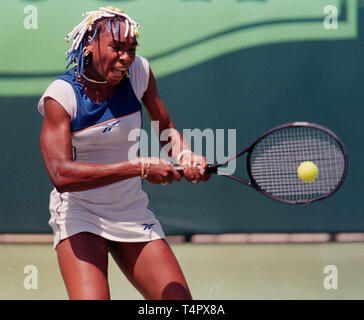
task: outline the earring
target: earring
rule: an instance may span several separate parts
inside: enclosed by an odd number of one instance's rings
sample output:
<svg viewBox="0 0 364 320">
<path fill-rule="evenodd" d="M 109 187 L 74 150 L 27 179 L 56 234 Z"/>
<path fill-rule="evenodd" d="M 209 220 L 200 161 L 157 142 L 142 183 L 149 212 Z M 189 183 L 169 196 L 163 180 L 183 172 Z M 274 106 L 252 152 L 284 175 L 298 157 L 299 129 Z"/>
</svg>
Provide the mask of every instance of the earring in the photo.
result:
<svg viewBox="0 0 364 320">
<path fill-rule="evenodd" d="M 82 51 L 83 51 L 84 58 L 85 57 L 87 57 L 88 56 L 90 52 L 88 51 L 87 47 L 84 47 Z"/>
<path fill-rule="evenodd" d="M 86 67 L 90 62 L 91 55 L 89 51 L 88 52 L 87 47 L 84 47 L 82 51 L 83 52 L 84 66 Z"/>
</svg>

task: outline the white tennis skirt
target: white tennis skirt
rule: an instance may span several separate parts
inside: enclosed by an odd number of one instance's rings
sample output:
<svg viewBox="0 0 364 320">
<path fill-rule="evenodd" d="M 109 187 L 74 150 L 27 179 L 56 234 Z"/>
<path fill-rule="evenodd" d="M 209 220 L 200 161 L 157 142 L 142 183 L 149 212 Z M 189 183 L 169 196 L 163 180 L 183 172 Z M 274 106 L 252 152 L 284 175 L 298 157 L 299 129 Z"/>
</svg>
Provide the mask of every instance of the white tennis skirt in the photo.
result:
<svg viewBox="0 0 364 320">
<path fill-rule="evenodd" d="M 159 239 L 165 237 L 160 221 L 155 216 L 153 211 L 147 207 L 149 202 L 149 196 L 141 189 L 141 179 L 137 177 L 118 182 L 104 187 L 78 192 L 68 192 L 60 193 L 54 188 L 50 195 L 50 216 L 49 225 L 52 227 L 54 239 L 54 249 L 61 240 L 81 232 L 89 232 L 95 234 L 112 241 L 125 242 L 144 242 Z"/>
</svg>

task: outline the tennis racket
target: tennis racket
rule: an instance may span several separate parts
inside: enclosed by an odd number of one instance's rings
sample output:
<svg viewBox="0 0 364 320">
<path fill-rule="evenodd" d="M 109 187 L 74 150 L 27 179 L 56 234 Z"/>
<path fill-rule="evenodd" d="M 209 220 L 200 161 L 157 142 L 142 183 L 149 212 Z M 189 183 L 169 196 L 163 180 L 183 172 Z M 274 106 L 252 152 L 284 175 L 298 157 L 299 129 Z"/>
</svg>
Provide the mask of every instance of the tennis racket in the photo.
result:
<svg viewBox="0 0 364 320">
<path fill-rule="evenodd" d="M 291 204 L 303 204 L 310 203 L 327 198 L 337 191 L 343 183 L 347 173 L 348 161 L 346 150 L 340 139 L 330 130 L 320 125 L 304 122 L 294 122 L 275 127 L 262 135 L 252 144 L 223 163 L 208 165 L 207 172 L 229 178 L 253 188 L 268 197 L 281 202 Z M 246 167 L 250 180 L 246 180 L 239 176 L 230 174 L 224 174 L 223 167 L 230 161 L 243 155 L 247 153 Z M 297 171 L 301 163 L 307 161 L 311 161 L 318 167 L 318 177 L 312 182 L 304 182 L 299 177 Z M 175 167 L 182 175 L 183 167 Z"/>
</svg>

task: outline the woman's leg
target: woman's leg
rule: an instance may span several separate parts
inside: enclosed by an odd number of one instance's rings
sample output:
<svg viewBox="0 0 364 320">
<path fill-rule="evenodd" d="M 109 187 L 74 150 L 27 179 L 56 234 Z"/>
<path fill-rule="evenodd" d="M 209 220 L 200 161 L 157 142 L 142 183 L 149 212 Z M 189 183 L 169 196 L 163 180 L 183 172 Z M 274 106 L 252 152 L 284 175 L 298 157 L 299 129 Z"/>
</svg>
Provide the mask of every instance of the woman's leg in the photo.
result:
<svg viewBox="0 0 364 320">
<path fill-rule="evenodd" d="M 110 251 L 114 259 L 129 280 L 144 297 L 146 299 L 158 300 L 162 299 L 167 300 L 188 300 L 192 299 L 189 289 L 181 269 L 172 251 L 167 243 L 163 238 L 149 242 L 129 243 L 112 242 L 110 246 Z"/>
<path fill-rule="evenodd" d="M 76 299 L 99 300 L 110 299 L 108 282 L 107 278 L 108 258 L 108 253 L 107 240 L 91 233 L 83 232 L 61 241 L 57 246 L 57 255 L 60 268 L 67 290 L 70 299 Z"/>
</svg>

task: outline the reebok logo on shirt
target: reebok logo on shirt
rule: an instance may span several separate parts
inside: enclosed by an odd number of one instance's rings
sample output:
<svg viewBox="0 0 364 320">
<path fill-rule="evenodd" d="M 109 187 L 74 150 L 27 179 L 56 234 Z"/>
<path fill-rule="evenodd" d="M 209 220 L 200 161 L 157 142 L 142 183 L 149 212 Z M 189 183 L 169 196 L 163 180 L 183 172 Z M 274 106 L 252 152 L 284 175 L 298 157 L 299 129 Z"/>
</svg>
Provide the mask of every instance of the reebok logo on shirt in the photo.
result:
<svg viewBox="0 0 364 320">
<path fill-rule="evenodd" d="M 107 127 L 101 132 L 104 133 L 109 132 L 114 128 L 116 124 L 117 124 L 122 120 L 119 120 L 113 123 L 104 125 Z"/>
</svg>

